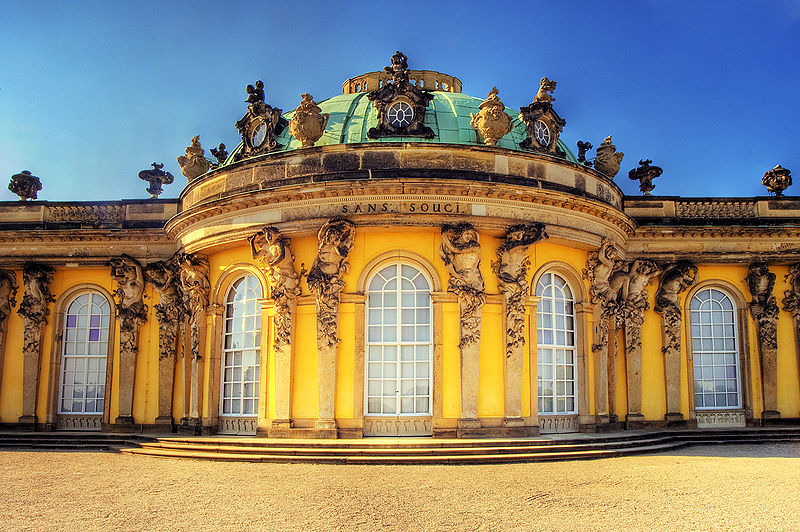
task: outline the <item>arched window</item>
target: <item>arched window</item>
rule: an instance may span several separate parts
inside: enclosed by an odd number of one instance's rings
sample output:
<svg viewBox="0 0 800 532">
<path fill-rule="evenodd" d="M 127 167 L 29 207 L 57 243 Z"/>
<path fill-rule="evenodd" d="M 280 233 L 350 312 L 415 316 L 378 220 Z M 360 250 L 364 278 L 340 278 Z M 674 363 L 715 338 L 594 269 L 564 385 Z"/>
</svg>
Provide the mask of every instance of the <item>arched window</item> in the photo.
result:
<svg viewBox="0 0 800 532">
<path fill-rule="evenodd" d="M 110 311 L 109 302 L 98 292 L 86 292 L 77 296 L 68 306 L 65 321 L 58 409 L 59 414 L 103 414 L 105 394 L 106 363 L 108 354 Z"/>
<path fill-rule="evenodd" d="M 262 296 L 261 286 L 257 278 L 249 275 L 234 282 L 228 292 L 226 300 L 222 359 L 221 416 L 257 416 L 258 409 L 261 332 L 261 307 L 259 301 Z"/>
<path fill-rule="evenodd" d="M 695 409 L 742 408 L 738 344 L 738 336 L 736 324 L 736 309 L 731 299 L 723 291 L 713 288 L 699 290 L 691 300 L 690 309 L 692 352 L 694 375 Z"/>
<path fill-rule="evenodd" d="M 571 288 L 564 278 L 554 273 L 544 273 L 536 286 L 536 295 L 540 298 L 537 308 L 538 407 L 540 414 L 577 414 L 576 391 L 576 344 L 574 298 Z"/>
<path fill-rule="evenodd" d="M 366 415 L 431 415 L 431 360 L 432 348 L 430 283 L 422 273 L 414 267 L 403 264 L 394 264 L 383 268 L 374 276 L 368 285 L 367 343 Z"/>
</svg>

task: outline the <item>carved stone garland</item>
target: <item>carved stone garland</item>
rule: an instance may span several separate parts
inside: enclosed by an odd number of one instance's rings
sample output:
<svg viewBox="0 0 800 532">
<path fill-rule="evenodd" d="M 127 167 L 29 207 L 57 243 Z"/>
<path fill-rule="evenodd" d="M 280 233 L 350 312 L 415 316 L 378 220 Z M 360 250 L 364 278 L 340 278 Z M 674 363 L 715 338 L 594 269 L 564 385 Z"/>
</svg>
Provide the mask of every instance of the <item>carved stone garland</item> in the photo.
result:
<svg viewBox="0 0 800 532">
<path fill-rule="evenodd" d="M 179 272 L 185 310 L 189 316 L 190 342 L 189 340 L 190 375 L 186 381 L 190 383 L 188 411 L 182 422 L 184 426 L 196 433 L 201 427 L 202 404 L 202 368 L 200 362 L 202 358 L 201 346 L 205 345 L 205 323 L 206 313 L 209 303 L 209 292 L 210 288 L 209 277 L 210 268 L 208 260 L 205 256 L 198 254 L 183 253 L 178 256 Z"/>
<path fill-rule="evenodd" d="M 498 277 L 499 291 L 504 295 L 506 352 L 504 368 L 505 378 L 505 426 L 523 426 L 521 413 L 523 358 L 525 339 L 525 305 L 529 290 L 527 275 L 529 260 L 527 254 L 529 246 L 546 236 L 544 224 L 531 223 L 512 226 L 508 229 L 504 241 L 497 250 L 498 259 L 491 264 Z"/>
<path fill-rule="evenodd" d="M 344 287 L 343 275 L 349 271 L 348 257 L 354 243 L 355 226 L 351 221 L 335 217 L 324 224 L 318 232 L 318 254 L 307 276 L 307 282 L 309 289 L 316 299 L 317 317 L 317 345 L 318 365 L 319 413 L 315 428 L 325 430 L 335 430 L 334 405 L 336 374 L 336 352 L 339 341 L 338 332 L 338 317 L 340 294 Z"/>
<path fill-rule="evenodd" d="M 796 263 L 790 266 L 789 273 L 786 277 L 790 285 L 790 289 L 785 291 L 783 300 L 784 310 L 790 312 L 793 318 L 793 322 L 795 335 L 795 343 L 798 366 L 798 371 L 800 374 L 800 263 Z"/>
<path fill-rule="evenodd" d="M 624 325 L 626 364 L 627 388 L 627 402 L 628 412 L 626 418 L 629 427 L 644 422 L 644 417 L 641 412 L 642 330 L 642 325 L 644 321 L 644 311 L 649 308 L 647 286 L 653 278 L 661 274 L 662 270 L 652 261 L 636 259 L 628 267 L 628 278 L 623 285 L 621 294 L 624 304 Z"/>
<path fill-rule="evenodd" d="M 681 260 L 664 268 L 656 295 L 654 310 L 661 314 L 663 343 L 662 350 L 664 358 L 666 389 L 666 413 L 665 418 L 668 422 L 683 421 L 683 416 L 680 411 L 680 389 L 682 313 L 679 295 L 695 282 L 698 270 L 695 264 L 687 260 Z"/>
<path fill-rule="evenodd" d="M 267 226 L 249 238 L 253 258 L 258 260 L 268 269 L 272 285 L 271 296 L 274 302 L 274 337 L 276 392 L 276 418 L 272 423 L 273 428 L 282 427 L 286 428 L 291 427 L 291 384 L 293 349 L 293 341 L 295 333 L 297 297 L 301 295 L 300 278 L 294 267 L 294 256 L 290 248 L 290 239 L 282 236 L 276 228 Z"/>
<path fill-rule="evenodd" d="M 119 299 L 117 306 L 117 313 L 120 324 L 119 387 L 119 414 L 115 421 L 116 424 L 133 424 L 133 395 L 140 328 L 145 322 L 147 318 L 147 306 L 143 303 L 144 281 L 142 267 L 136 259 L 126 255 L 109 260 L 112 279 L 118 284 L 115 294 Z"/>
<path fill-rule="evenodd" d="M 154 306 L 159 326 L 159 365 L 158 388 L 158 416 L 155 420 L 156 424 L 173 424 L 172 413 L 174 376 L 176 356 L 182 323 L 186 314 L 180 282 L 180 273 L 176 255 L 166 261 L 158 261 L 147 265 L 143 270 L 147 281 L 152 284 L 159 295 L 159 303 Z"/>
<path fill-rule="evenodd" d="M 757 261 L 749 265 L 747 279 L 750 292 L 753 298 L 750 307 L 751 314 L 756 323 L 759 342 L 764 406 L 761 418 L 779 418 L 780 414 L 777 409 L 777 321 L 779 310 L 773 291 L 776 275 L 770 272 L 767 262 Z"/>
<path fill-rule="evenodd" d="M 461 382 L 461 412 L 458 424 L 458 429 L 469 429 L 480 428 L 480 422 L 477 418 L 477 410 L 479 370 L 481 312 L 485 299 L 485 285 L 480 269 L 480 245 L 477 231 L 470 223 L 461 223 L 453 225 L 447 224 L 442 227 L 442 243 L 440 249 L 440 256 L 444 262 L 449 274 L 448 291 L 458 295 L 460 322 Z"/>
<path fill-rule="evenodd" d="M 5 347 L 7 335 L 8 318 L 11 314 L 13 308 L 16 304 L 16 298 L 18 287 L 16 275 L 13 271 L 0 269 L 0 385 L 2 381 L 5 353 Z"/>
<path fill-rule="evenodd" d="M 55 300 L 49 290 L 54 274 L 53 269 L 45 265 L 29 262 L 23 266 L 23 281 L 25 290 L 22 301 L 17 311 L 24 319 L 23 356 L 23 385 L 22 416 L 18 419 L 21 424 L 35 427 L 37 423 L 36 408 L 42 337 L 49 313 L 48 305 Z"/>
<path fill-rule="evenodd" d="M 624 308 L 620 306 L 619 297 L 622 287 L 628 280 L 627 264 L 621 258 L 620 252 L 611 240 L 604 238 L 598 251 L 590 253 L 583 274 L 590 283 L 590 295 L 594 308 L 594 321 L 595 327 L 592 348 L 594 356 L 595 378 L 595 400 L 597 424 L 607 424 L 610 420 L 610 403 L 615 392 L 615 385 L 609 386 L 609 367 L 614 365 L 614 357 L 609 357 L 609 346 L 611 323 L 619 320 L 624 313 Z"/>
</svg>

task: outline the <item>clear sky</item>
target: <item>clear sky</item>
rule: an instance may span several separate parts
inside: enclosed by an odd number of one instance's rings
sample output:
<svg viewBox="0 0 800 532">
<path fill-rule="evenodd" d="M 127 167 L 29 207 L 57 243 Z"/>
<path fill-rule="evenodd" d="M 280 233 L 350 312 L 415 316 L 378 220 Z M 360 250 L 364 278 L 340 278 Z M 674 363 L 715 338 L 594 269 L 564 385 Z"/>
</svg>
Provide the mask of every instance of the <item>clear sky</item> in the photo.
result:
<svg viewBox="0 0 800 532">
<path fill-rule="evenodd" d="M 233 124 L 244 114 L 245 84 L 263 78 L 268 102 L 287 111 L 297 106 L 304 91 L 321 100 L 341 93 L 341 82 L 354 75 L 382 69 L 398 48 L 409 57 L 409 68 L 437 70 L 461 78 L 464 93 L 483 98 L 495 84 L 505 105 L 514 108 L 530 104 L 543 75 L 557 81 L 555 108 L 567 123 L 561 138 L 573 149 L 577 140 L 590 140 L 596 147 L 609 133 L 625 157 L 616 181 L 627 194 L 639 194 L 638 185 L 626 176 L 641 158 L 649 158 L 664 169 L 653 194 L 691 196 L 766 196 L 760 177 L 776 164 L 795 170 L 795 183 L 785 194 L 800 194 L 800 0 L 673 1 L 669 0 L 586 2 L 528 0 L 517 2 L 408 1 L 238 2 L 13 2 L 3 2 L 0 40 L 0 200 L 17 200 L 5 187 L 11 175 L 27 168 L 44 181 L 39 198 L 54 201 L 148 198 L 137 172 L 157 160 L 177 178 L 161 197 L 176 197 L 186 182 L 175 160 L 197 133 L 206 149 L 223 141 L 231 150 L 241 140 Z"/>
</svg>

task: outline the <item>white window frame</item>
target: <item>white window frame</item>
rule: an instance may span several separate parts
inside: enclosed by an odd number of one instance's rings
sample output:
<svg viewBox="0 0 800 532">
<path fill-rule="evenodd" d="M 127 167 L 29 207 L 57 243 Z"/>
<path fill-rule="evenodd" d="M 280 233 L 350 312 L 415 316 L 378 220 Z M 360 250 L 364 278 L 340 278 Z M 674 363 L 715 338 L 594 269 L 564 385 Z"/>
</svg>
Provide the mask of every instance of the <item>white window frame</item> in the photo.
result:
<svg viewBox="0 0 800 532">
<path fill-rule="evenodd" d="M 57 414 L 62 415 L 102 416 L 104 412 L 106 389 L 106 376 L 111 318 L 111 304 L 103 294 L 94 290 L 85 290 L 75 295 L 70 301 L 65 310 L 61 354 L 61 363 L 59 372 Z M 81 411 L 68 410 L 64 409 L 65 391 L 69 388 L 72 402 L 77 399 L 72 394 L 77 386 L 83 388 L 83 397 L 78 399 L 84 403 Z M 90 313 L 96 296 L 105 306 L 105 312 L 100 314 L 100 326 L 91 327 L 91 318 L 95 316 Z M 78 314 L 71 314 L 70 310 L 82 296 L 88 296 L 89 300 L 86 306 L 88 313 Z M 89 400 L 95 401 L 95 410 L 86 412 L 85 408 Z M 90 340 L 92 328 L 98 330 L 98 340 Z M 94 398 L 86 398 L 90 386 L 95 386 Z M 74 379 L 82 372 L 83 382 L 76 384 Z M 82 353 L 70 352 L 73 348 L 77 348 L 82 343 Z M 75 316 L 76 326 L 70 327 L 70 316 Z M 86 318 L 86 327 L 79 327 L 82 317 Z M 69 372 L 72 380 L 68 385 L 66 379 Z M 96 362 L 96 369 L 90 369 L 92 362 Z M 81 332 L 85 332 L 85 337 L 81 340 Z M 90 371 L 94 374 L 94 379 L 90 379 Z M 94 343 L 96 353 L 91 353 Z M 81 361 L 83 367 L 78 371 Z M 89 383 L 89 379 L 98 381 Z"/>
<path fill-rule="evenodd" d="M 741 410 L 743 406 L 743 385 L 741 375 L 741 362 L 740 341 L 738 327 L 738 309 L 734 300 L 728 292 L 717 286 L 706 286 L 694 293 L 688 305 L 689 315 L 689 341 L 691 345 L 693 373 L 692 378 L 692 388 L 695 410 L 705 411 L 728 410 Z M 723 363 L 717 364 L 715 360 L 710 364 L 701 363 L 708 356 L 714 357 L 732 355 L 735 365 L 736 396 L 737 400 L 736 405 L 714 406 L 697 405 L 697 378 L 698 368 L 702 374 L 706 369 L 711 369 L 712 374 L 716 372 L 716 368 L 727 368 L 730 364 Z M 723 313 L 729 312 L 731 316 L 731 322 L 713 323 L 713 309 L 709 310 L 699 309 L 694 311 L 692 304 L 701 293 L 714 291 L 720 293 L 731 303 L 731 310 L 722 310 Z M 732 340 L 732 350 L 723 348 L 719 350 L 713 349 L 713 343 L 715 339 L 722 341 Z M 709 340 L 712 344 L 712 350 L 696 349 L 695 340 Z M 728 376 L 718 377 L 712 375 L 707 379 L 702 375 L 699 382 L 713 382 L 716 387 L 716 382 L 721 379 L 726 381 L 731 380 Z M 701 312 L 711 313 L 708 323 L 704 323 L 702 319 L 696 320 L 695 314 Z M 717 338 L 713 333 L 715 325 L 724 329 L 722 338 Z M 723 392 L 699 392 L 703 396 L 724 393 L 726 397 L 732 393 L 727 390 Z M 732 337 L 724 335 L 724 330 L 726 326 L 732 327 L 733 333 Z M 710 327 L 712 334 L 708 336 L 703 335 L 703 327 Z M 710 298 L 700 303 L 701 306 L 713 299 Z M 699 329 L 700 335 L 694 336 Z"/>
<path fill-rule="evenodd" d="M 554 271 L 547 271 L 537 280 L 536 295 L 540 298 L 537 307 L 537 329 L 536 333 L 537 351 L 537 408 L 539 415 L 578 415 L 578 377 L 577 319 L 575 309 L 575 290 L 564 276 Z M 556 296 L 543 296 L 539 294 L 547 287 L 542 284 L 549 277 L 553 291 L 558 288 L 551 279 L 555 276 L 562 281 L 569 292 L 569 298 L 556 298 Z M 541 391 L 545 366 L 548 366 L 553 375 L 545 380 L 552 384 L 553 396 L 542 396 Z M 552 411 L 543 411 L 542 407 L 544 400 L 552 397 Z M 565 361 L 571 354 L 571 363 L 557 361 L 559 350 L 563 352 Z M 558 313 L 556 307 L 558 301 L 564 301 L 564 313 Z M 545 350 L 550 351 L 550 362 L 542 362 Z M 552 342 L 544 343 L 546 330 L 552 334 Z M 565 407 L 562 411 L 558 409 L 559 399 L 563 399 Z M 564 327 L 558 327 L 558 317 L 564 317 Z M 564 383 L 564 393 L 558 394 L 559 383 Z M 559 344 L 559 332 L 564 334 L 564 344 Z M 559 367 L 564 367 L 564 377 L 559 378 Z M 572 399 L 572 409 L 565 409 L 569 399 Z M 572 370 L 572 379 L 566 377 L 570 366 Z M 572 393 L 567 393 L 568 383 L 572 384 Z M 549 327 L 545 322 L 549 316 Z M 572 326 L 568 327 L 570 319 Z M 571 305 L 571 312 L 567 311 Z M 548 302 L 550 307 L 547 311 Z M 571 346 L 569 341 L 571 336 Z"/>
<path fill-rule="evenodd" d="M 433 411 L 433 326 L 432 283 L 426 272 L 417 266 L 403 262 L 395 262 L 381 265 L 368 280 L 366 287 L 364 382 L 363 398 L 364 402 L 364 415 L 371 417 L 430 417 Z M 403 267 L 411 267 L 428 285 L 423 289 L 417 288 L 414 292 L 414 308 L 403 307 L 402 294 Z M 384 297 L 386 293 L 396 294 L 395 340 L 384 340 L 383 329 L 392 327 L 392 323 L 384 325 L 383 319 L 384 311 L 393 309 L 384 306 Z M 403 360 L 405 347 L 414 346 L 413 370 L 413 395 L 403 395 L 404 364 L 410 364 L 412 360 Z M 388 268 L 396 268 L 394 279 L 398 279 L 398 287 L 396 291 L 375 290 L 370 288 L 380 273 L 381 277 Z M 403 310 L 415 312 L 414 340 L 403 340 Z M 396 347 L 395 356 L 395 377 L 386 377 L 383 373 L 387 364 L 383 359 L 386 347 Z M 393 379 L 396 384 L 394 399 L 395 412 L 384 412 L 384 400 L 388 399 L 389 395 L 384 395 L 385 388 Z M 403 398 L 414 400 L 414 413 L 403 413 Z M 417 340 L 417 326 L 427 326 L 428 335 L 426 340 Z M 381 400 L 380 412 L 370 411 L 370 399 Z M 428 323 L 416 323 L 418 311 L 427 311 Z M 380 382 L 380 395 L 370 395 L 370 383 Z M 427 360 L 419 360 L 417 353 L 418 346 L 427 348 Z M 381 295 L 381 307 L 371 307 L 371 295 Z M 381 369 L 381 377 L 371 377 L 371 362 Z M 371 323 L 372 311 L 380 312 L 382 317 L 380 323 Z M 427 402 L 427 410 L 422 412 L 417 408 L 418 400 L 424 398 Z M 427 376 L 416 377 L 421 364 L 427 364 Z M 418 295 L 427 294 L 427 306 L 418 306 Z M 423 382 L 427 383 L 427 394 L 418 394 L 417 386 Z M 381 340 L 376 340 L 370 336 L 372 327 L 373 335 L 376 328 L 381 328 Z M 374 347 L 381 348 L 381 359 L 375 359 Z M 406 322 L 405 327 L 411 326 Z"/>
<path fill-rule="evenodd" d="M 260 300 L 263 296 L 263 290 L 260 282 L 256 276 L 249 274 L 240 277 L 231 283 L 226 295 L 224 312 L 220 368 L 219 415 L 227 418 L 258 417 L 260 392 L 262 314 Z M 244 299 L 240 302 L 235 302 L 235 293 L 244 289 Z M 247 353 L 254 355 L 255 360 L 254 364 L 244 364 Z M 254 379 L 244 379 L 247 368 L 252 368 Z M 246 401 L 252 401 L 252 412 L 244 413 Z M 243 309 L 241 316 L 231 315 L 235 310 L 237 304 Z M 250 384 L 254 390 L 251 394 L 245 394 L 246 384 Z M 238 403 L 238 413 L 234 408 L 226 409 L 227 403 L 233 407 L 234 401 Z M 248 298 L 248 290 L 255 290 L 255 298 Z M 237 336 L 242 344 L 233 348 L 233 343 Z M 248 312 L 247 305 L 253 303 L 252 312 Z M 232 364 L 228 363 L 230 357 L 234 359 Z M 235 377 L 237 368 L 240 376 Z M 237 353 L 240 356 L 236 364 Z M 238 394 L 234 392 L 238 385 Z M 229 338 L 231 346 L 227 347 Z M 253 284 L 248 287 L 248 281 Z"/>
</svg>

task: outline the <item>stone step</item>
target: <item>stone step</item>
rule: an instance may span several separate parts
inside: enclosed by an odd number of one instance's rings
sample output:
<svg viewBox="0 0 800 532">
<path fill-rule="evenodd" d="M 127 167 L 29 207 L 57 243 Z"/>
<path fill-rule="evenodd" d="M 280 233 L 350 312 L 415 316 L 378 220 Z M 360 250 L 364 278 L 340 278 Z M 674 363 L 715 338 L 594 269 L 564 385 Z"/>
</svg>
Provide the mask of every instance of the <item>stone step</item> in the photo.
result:
<svg viewBox="0 0 800 532">
<path fill-rule="evenodd" d="M 142 448 L 151 449 L 164 449 L 198 451 L 213 451 L 232 454 L 250 454 L 299 455 L 363 456 L 370 455 L 381 456 L 440 455 L 515 454 L 557 452 L 564 452 L 572 450 L 588 450 L 625 448 L 669 442 L 672 439 L 665 437 L 657 437 L 644 440 L 609 442 L 587 442 L 558 445 L 498 445 L 491 447 L 448 446 L 439 448 L 415 446 L 412 442 L 405 446 L 388 448 L 352 447 L 330 447 L 326 448 L 309 446 L 277 447 L 266 445 L 253 446 L 241 445 L 228 445 L 218 441 L 216 445 L 207 443 L 181 442 L 165 441 L 140 443 Z"/>
<path fill-rule="evenodd" d="M 334 456 L 323 454 L 310 456 L 269 454 L 251 454 L 151 448 L 140 448 L 122 449 L 124 453 L 141 455 L 221 461 L 288 463 L 374 464 L 388 465 L 413 464 L 475 464 L 552 461 L 606 458 L 631 454 L 660 452 L 685 446 L 684 442 L 673 442 L 654 445 L 645 445 L 623 449 L 588 450 L 503 454 L 466 454 L 444 455 L 437 454 L 421 456 L 380 455 Z"/>
</svg>

